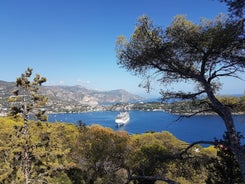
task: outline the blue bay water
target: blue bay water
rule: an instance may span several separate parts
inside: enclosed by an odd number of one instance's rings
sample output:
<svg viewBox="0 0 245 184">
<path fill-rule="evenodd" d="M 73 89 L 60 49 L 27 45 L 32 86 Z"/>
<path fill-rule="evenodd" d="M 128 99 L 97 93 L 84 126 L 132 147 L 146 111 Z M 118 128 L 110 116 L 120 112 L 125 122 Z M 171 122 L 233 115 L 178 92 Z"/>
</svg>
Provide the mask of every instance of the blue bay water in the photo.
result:
<svg viewBox="0 0 245 184">
<path fill-rule="evenodd" d="M 115 120 L 116 115 L 120 112 L 116 111 L 102 111 L 100 112 L 95 112 L 77 113 L 71 114 L 67 113 L 63 114 L 53 114 L 49 115 L 49 121 L 52 122 L 58 121 L 57 122 L 77 123 L 80 120 L 87 125 L 97 124 L 117 130 L 123 130 L 128 132 L 129 134 L 144 133 L 147 131 L 157 131 L 155 132 L 169 131 L 170 132 L 179 139 L 189 143 L 200 140 L 211 141 L 215 138 L 220 139 L 225 131 L 225 127 L 222 121 L 219 116 L 211 115 L 202 115 L 196 116 L 189 118 L 185 118 L 177 122 L 178 116 L 174 115 L 165 112 L 159 111 L 130 111 L 130 119 L 129 123 L 124 126 L 116 127 Z M 237 130 L 238 131 L 245 135 L 245 115 L 236 115 L 234 117 Z M 241 143 L 245 143 L 244 138 Z"/>
</svg>

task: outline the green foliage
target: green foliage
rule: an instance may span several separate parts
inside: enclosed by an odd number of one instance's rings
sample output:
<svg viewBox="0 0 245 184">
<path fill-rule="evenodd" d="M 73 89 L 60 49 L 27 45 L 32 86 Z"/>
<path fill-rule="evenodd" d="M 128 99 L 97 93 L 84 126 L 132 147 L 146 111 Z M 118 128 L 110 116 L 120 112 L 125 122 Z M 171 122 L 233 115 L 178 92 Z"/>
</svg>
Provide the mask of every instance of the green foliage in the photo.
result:
<svg viewBox="0 0 245 184">
<path fill-rule="evenodd" d="M 177 92 L 164 92 L 165 96 L 173 95 L 170 97 L 183 98 L 191 98 L 205 93 L 205 86 L 204 82 L 208 82 L 211 87 L 212 91 L 218 90 L 220 85 L 218 78 L 226 76 L 236 76 L 237 71 L 243 71 L 239 61 L 245 59 L 238 53 L 242 52 L 242 38 L 239 36 L 243 33 L 237 22 L 233 21 L 222 15 L 218 15 L 214 21 L 211 21 L 203 19 L 199 25 L 189 21 L 183 16 L 176 16 L 172 24 L 165 29 L 154 25 L 152 21 L 149 17 L 145 16 L 140 17 L 138 21 L 137 27 L 128 42 L 124 36 L 119 36 L 116 45 L 118 64 L 127 69 L 143 76 L 145 83 L 141 86 L 148 88 L 150 84 L 148 84 L 150 76 L 164 84 L 183 81 L 194 81 L 197 85 L 196 92 L 191 93 Z M 161 75 L 154 75 L 154 73 L 158 74 L 161 73 Z"/>
<path fill-rule="evenodd" d="M 188 157 L 181 160 L 176 156 L 186 148 L 186 143 L 179 140 L 174 137 L 171 133 L 167 132 L 162 132 L 160 133 L 148 133 L 140 135 L 132 135 L 131 139 L 133 147 L 130 162 L 129 161 L 132 176 L 143 175 L 157 176 L 161 176 L 175 181 L 181 183 L 204 183 L 208 173 L 205 167 L 204 167 L 210 159 L 216 157 L 216 152 L 214 148 L 206 148 L 198 147 L 201 152 L 195 152 L 195 150 L 191 150 Z M 154 183 L 155 180 L 139 180 L 140 183 Z"/>
<path fill-rule="evenodd" d="M 46 82 L 46 78 L 42 77 L 38 74 L 34 77 L 32 82 L 31 83 L 30 78 L 32 75 L 32 70 L 31 68 L 27 68 L 27 69 L 21 76 L 16 79 L 16 85 L 17 89 L 13 91 L 13 95 L 7 100 L 12 104 L 10 113 L 8 113 L 12 116 L 16 116 L 21 115 L 25 120 L 29 119 L 29 114 L 33 114 L 36 119 L 43 121 L 47 120 L 47 116 L 45 115 L 45 111 L 43 108 L 47 102 L 47 97 L 38 93 L 39 87 L 40 86 L 45 82 Z"/>
<path fill-rule="evenodd" d="M 103 183 L 113 183 L 115 178 L 117 178 L 120 180 L 124 180 L 121 177 L 123 167 L 128 154 L 128 145 L 127 143 L 129 138 L 127 134 L 122 132 L 115 132 L 111 129 L 107 129 L 97 125 L 93 125 L 88 129 L 83 129 L 81 135 L 78 139 L 78 147 L 79 154 L 76 159 L 78 160 L 82 160 L 78 166 L 85 173 L 84 179 L 87 183 L 91 182 L 95 182 L 99 180 L 103 181 Z"/>
<path fill-rule="evenodd" d="M 18 182 L 28 184 L 32 182 L 32 178 L 38 178 L 38 181 L 40 175 L 36 176 L 31 176 L 33 175 L 32 171 L 35 166 L 35 162 L 36 160 L 34 155 L 35 149 L 39 146 L 33 143 L 32 137 L 35 137 L 30 134 L 29 130 L 31 127 L 29 120 L 29 116 L 32 115 L 34 119 L 43 121 L 47 120 L 47 116 L 45 114 L 45 110 L 41 109 L 47 103 L 47 97 L 42 95 L 38 94 L 39 87 L 42 83 L 46 82 L 46 78 L 42 77 L 38 74 L 34 77 L 33 82 L 30 81 L 30 77 L 32 76 L 32 68 L 28 68 L 21 76 L 16 79 L 16 85 L 17 89 L 13 91 L 13 95 L 9 97 L 9 101 L 11 104 L 11 109 L 9 115 L 15 118 L 23 118 L 24 124 L 23 126 L 16 126 L 14 131 L 11 135 L 11 142 L 12 140 L 11 146 L 16 149 L 13 150 L 15 160 L 14 165 L 19 164 L 19 166 L 15 166 L 16 169 L 12 173 L 18 178 Z M 25 177 L 18 177 L 23 176 Z"/>
<path fill-rule="evenodd" d="M 231 184 L 243 184 L 243 182 L 239 167 L 230 149 L 229 149 L 222 146 L 218 148 L 218 158 L 213 158 L 207 166 L 208 172 L 209 170 L 209 175 L 206 181 L 207 184 L 220 184 L 224 183 Z"/>
<path fill-rule="evenodd" d="M 170 179 L 180 183 L 204 183 L 207 181 L 216 181 L 225 176 L 233 181 L 240 181 L 233 179 L 238 176 L 236 170 L 229 169 L 232 165 L 236 166 L 229 155 L 221 153 L 222 159 L 216 157 L 217 150 L 213 147 L 203 148 L 198 145 L 199 153 L 189 149 L 188 156 L 181 160 L 177 155 L 186 148 L 187 144 L 177 139 L 170 132 L 161 132 L 129 135 L 125 132 L 114 131 L 108 128 L 104 128 L 98 125 L 89 126 L 78 126 L 66 123 L 41 123 L 30 121 L 29 126 L 29 144 L 31 151 L 30 157 L 32 162 L 30 170 L 30 182 L 35 184 L 72 183 L 76 184 L 95 183 L 114 183 L 123 184 L 128 182 L 128 176 L 155 176 Z M 23 125 L 23 121 L 17 121 L 6 117 L 0 119 L 0 183 L 4 184 L 15 183 L 24 183 L 25 179 L 21 164 L 24 141 L 18 137 L 22 136 L 20 130 Z M 160 180 L 150 180 L 136 179 L 134 183 L 161 183 Z"/>
<path fill-rule="evenodd" d="M 65 181 L 69 179 L 69 178 L 65 172 L 68 169 L 74 165 L 74 164 L 68 156 L 70 149 L 66 145 L 71 141 L 67 136 L 64 140 L 62 137 L 63 133 L 71 133 L 71 128 L 68 124 L 65 129 L 63 124 L 38 123 L 34 122 L 30 122 L 29 127 L 29 136 L 30 158 L 32 163 L 30 169 L 30 177 L 29 179 L 31 183 L 62 183 L 61 180 L 65 183 L 70 183 Z M 18 138 L 21 136 L 20 130 L 24 122 L 14 122 L 8 118 L 0 120 L 2 121 L 1 125 L 3 126 L 0 132 L 0 137 L 4 138 L 0 145 L 0 162 L 4 169 L 0 170 L 0 183 L 9 183 L 13 182 L 20 183 L 24 183 L 24 175 L 21 162 L 24 149 L 26 143 L 21 139 Z M 76 127 L 73 125 L 73 129 L 77 131 Z"/>
</svg>

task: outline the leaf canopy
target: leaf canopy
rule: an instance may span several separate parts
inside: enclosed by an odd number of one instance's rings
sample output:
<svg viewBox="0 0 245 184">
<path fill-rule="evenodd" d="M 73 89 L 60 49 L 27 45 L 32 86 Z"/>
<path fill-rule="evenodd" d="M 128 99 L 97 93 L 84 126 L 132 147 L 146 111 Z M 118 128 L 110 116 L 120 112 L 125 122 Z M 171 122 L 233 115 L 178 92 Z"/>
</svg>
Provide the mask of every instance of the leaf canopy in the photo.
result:
<svg viewBox="0 0 245 184">
<path fill-rule="evenodd" d="M 192 81 L 198 84 L 210 83 L 214 89 L 221 85 L 217 81 L 222 77 L 239 77 L 239 72 L 244 72 L 244 65 L 245 61 L 244 56 L 244 36 L 241 22 L 232 20 L 223 15 L 219 15 L 213 21 L 202 19 L 199 25 L 187 20 L 185 16 L 176 16 L 170 26 L 165 29 L 155 26 L 148 16 L 144 16 L 140 17 L 134 32 L 128 42 L 122 36 L 118 38 L 117 45 L 117 50 L 118 64 L 130 71 L 132 71 L 137 75 L 141 75 L 146 78 L 152 76 L 163 84 L 184 81 Z M 204 90 L 198 87 L 199 92 Z"/>
</svg>

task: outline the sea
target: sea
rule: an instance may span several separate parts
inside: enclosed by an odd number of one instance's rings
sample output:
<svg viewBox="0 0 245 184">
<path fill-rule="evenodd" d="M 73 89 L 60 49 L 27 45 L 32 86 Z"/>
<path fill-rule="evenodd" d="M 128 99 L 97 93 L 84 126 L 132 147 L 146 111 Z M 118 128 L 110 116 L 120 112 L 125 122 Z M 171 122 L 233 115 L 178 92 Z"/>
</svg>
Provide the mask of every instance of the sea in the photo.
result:
<svg viewBox="0 0 245 184">
<path fill-rule="evenodd" d="M 188 118 L 183 118 L 179 120 L 179 116 L 171 114 L 166 112 L 160 111 L 129 111 L 130 116 L 130 120 L 127 124 L 123 126 L 117 127 L 115 123 L 115 118 L 119 112 L 117 111 L 98 111 L 94 112 L 79 113 L 49 114 L 49 122 L 62 122 L 78 124 L 79 120 L 86 125 L 98 124 L 105 127 L 108 127 L 116 131 L 125 131 L 131 134 L 140 134 L 151 131 L 154 132 L 158 132 L 167 131 L 171 133 L 180 140 L 190 143 L 197 141 L 212 141 L 215 139 L 221 139 L 223 135 L 226 130 L 223 122 L 219 116 L 215 115 L 199 115 Z M 235 126 L 238 132 L 245 136 L 245 115 L 234 115 Z M 245 139 L 241 139 L 242 144 L 245 144 Z"/>
</svg>

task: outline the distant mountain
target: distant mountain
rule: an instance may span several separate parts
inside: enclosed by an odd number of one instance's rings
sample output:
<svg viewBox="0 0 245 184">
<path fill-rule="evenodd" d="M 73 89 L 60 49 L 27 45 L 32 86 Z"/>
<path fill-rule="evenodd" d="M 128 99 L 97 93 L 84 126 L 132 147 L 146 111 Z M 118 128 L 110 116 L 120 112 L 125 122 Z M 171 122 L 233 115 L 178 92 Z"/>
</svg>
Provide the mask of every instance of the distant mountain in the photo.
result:
<svg viewBox="0 0 245 184">
<path fill-rule="evenodd" d="M 40 86 L 40 93 L 46 95 L 49 99 L 47 105 L 47 109 L 52 112 L 76 111 L 82 111 L 87 110 L 92 107 L 99 106 L 107 104 L 121 103 L 125 103 L 133 101 L 138 101 L 143 99 L 141 97 L 130 93 L 125 90 L 121 89 L 108 91 L 101 91 L 90 89 L 85 88 L 81 86 Z M 10 82 L 0 81 L 0 111 L 8 107 L 7 99 L 12 93 L 15 87 L 15 82 Z"/>
<path fill-rule="evenodd" d="M 128 102 L 130 101 L 141 100 L 142 98 L 136 95 L 130 93 L 125 90 L 119 89 L 120 90 L 105 91 L 101 91 L 89 89 L 79 86 L 42 86 L 40 89 L 40 93 L 41 93 L 48 96 L 50 101 L 64 101 L 66 102 L 80 104 L 89 105 L 93 106 L 106 104 L 111 103 Z"/>
</svg>

